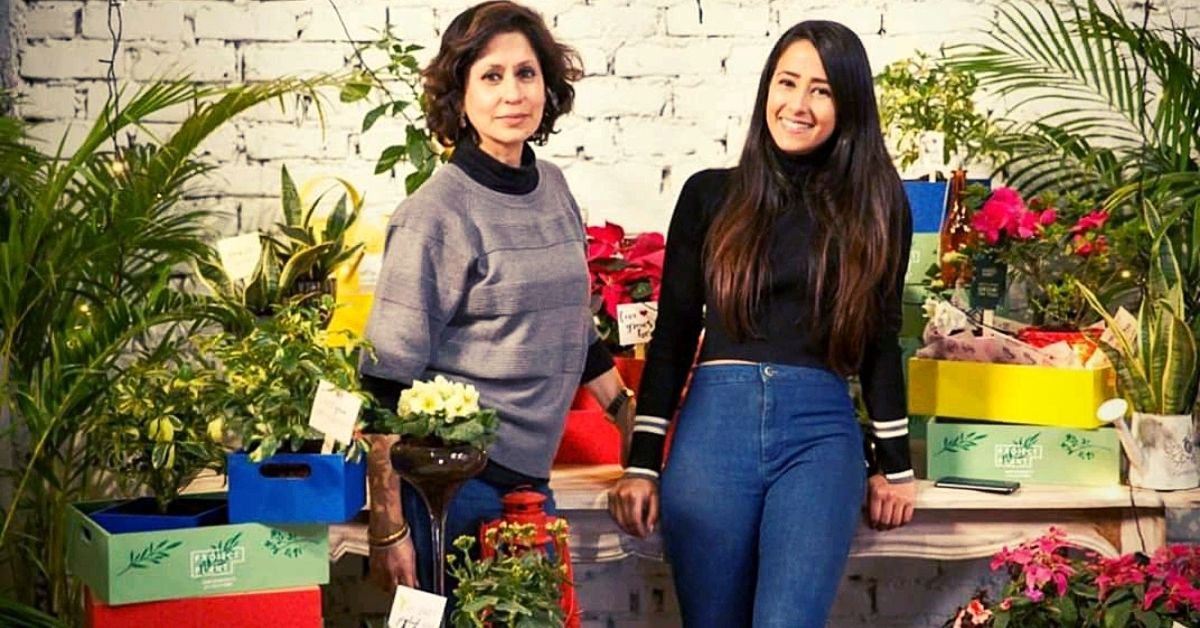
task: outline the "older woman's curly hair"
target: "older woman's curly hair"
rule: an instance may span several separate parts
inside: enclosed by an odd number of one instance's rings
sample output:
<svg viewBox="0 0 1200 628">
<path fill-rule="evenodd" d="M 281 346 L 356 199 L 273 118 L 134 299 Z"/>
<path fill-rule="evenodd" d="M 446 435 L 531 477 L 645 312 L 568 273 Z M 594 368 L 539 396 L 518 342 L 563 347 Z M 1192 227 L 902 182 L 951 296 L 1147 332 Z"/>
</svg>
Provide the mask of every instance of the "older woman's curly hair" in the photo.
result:
<svg viewBox="0 0 1200 628">
<path fill-rule="evenodd" d="M 536 54 L 543 74 L 547 95 L 541 123 L 530 139 L 538 144 L 543 145 L 553 131 L 557 118 L 571 110 L 575 93 L 571 83 L 580 79 L 583 74 L 578 53 L 572 48 L 556 41 L 539 14 L 528 8 L 507 0 L 494 0 L 473 6 L 457 16 L 443 33 L 439 52 L 422 72 L 424 80 L 424 108 L 428 127 L 442 145 L 455 145 L 464 131 L 475 132 L 469 123 L 460 127 L 468 70 L 483 52 L 493 37 L 499 34 L 519 32 L 527 38 Z"/>
</svg>

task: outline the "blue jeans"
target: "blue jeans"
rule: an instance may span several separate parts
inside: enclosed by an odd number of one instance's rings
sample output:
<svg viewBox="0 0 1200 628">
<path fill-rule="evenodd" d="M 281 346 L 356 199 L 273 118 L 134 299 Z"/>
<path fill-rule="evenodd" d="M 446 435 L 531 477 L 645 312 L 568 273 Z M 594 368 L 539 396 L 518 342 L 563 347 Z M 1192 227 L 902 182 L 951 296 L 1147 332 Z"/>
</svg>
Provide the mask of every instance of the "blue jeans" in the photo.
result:
<svg viewBox="0 0 1200 628">
<path fill-rule="evenodd" d="M 844 378 L 826 370 L 770 364 L 721 364 L 700 366 L 694 374 L 661 481 L 662 529 L 685 627 L 821 628 L 825 625 L 840 582 L 864 498 L 866 478 L 860 432 Z"/>
<path fill-rule="evenodd" d="M 477 540 L 472 555 L 478 559 L 479 553 L 478 539 L 480 526 L 484 523 L 501 518 L 503 511 L 501 497 L 515 489 L 494 485 L 478 479 L 471 479 L 466 482 L 451 502 L 447 516 L 444 540 L 448 557 L 456 554 L 461 562 L 461 552 L 452 546 L 453 541 L 461 535 L 470 535 Z M 431 526 L 427 508 L 415 489 L 406 483 L 402 483 L 402 505 L 405 519 L 409 525 L 417 558 L 418 577 L 421 590 L 433 591 L 434 557 L 432 553 Z M 547 515 L 556 515 L 554 498 L 548 484 L 544 482 L 529 488 L 548 496 L 543 508 Z M 447 617 L 457 601 L 452 593 L 457 581 L 446 575 Z"/>
</svg>

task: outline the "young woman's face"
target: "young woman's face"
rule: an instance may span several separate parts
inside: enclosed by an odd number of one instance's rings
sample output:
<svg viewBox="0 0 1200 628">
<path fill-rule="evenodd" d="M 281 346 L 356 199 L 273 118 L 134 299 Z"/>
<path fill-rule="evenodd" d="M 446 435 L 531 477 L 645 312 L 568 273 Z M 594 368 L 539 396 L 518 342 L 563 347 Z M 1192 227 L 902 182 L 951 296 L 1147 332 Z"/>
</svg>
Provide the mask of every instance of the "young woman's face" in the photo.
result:
<svg viewBox="0 0 1200 628">
<path fill-rule="evenodd" d="M 811 153 L 822 145 L 832 134 L 836 126 L 836 109 L 821 58 L 812 43 L 806 40 L 799 40 L 789 46 L 780 57 L 772 76 L 766 104 L 767 127 L 777 147 L 787 154 L 800 155 Z"/>
<path fill-rule="evenodd" d="M 510 165 L 519 165 L 523 143 L 536 132 L 542 120 L 546 96 L 545 83 L 537 56 L 527 38 L 518 31 L 494 36 L 478 59 L 469 67 L 464 96 L 464 113 L 479 137 L 480 148 L 493 157 Z"/>
</svg>

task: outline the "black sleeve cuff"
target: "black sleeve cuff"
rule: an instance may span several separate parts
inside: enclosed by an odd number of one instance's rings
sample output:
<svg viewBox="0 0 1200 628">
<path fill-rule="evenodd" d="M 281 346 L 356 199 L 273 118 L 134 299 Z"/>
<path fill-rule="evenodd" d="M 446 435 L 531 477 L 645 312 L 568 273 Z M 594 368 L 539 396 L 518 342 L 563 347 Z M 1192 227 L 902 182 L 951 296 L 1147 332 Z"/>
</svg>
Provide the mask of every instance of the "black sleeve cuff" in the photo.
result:
<svg viewBox="0 0 1200 628">
<path fill-rule="evenodd" d="M 581 379 L 581 383 L 586 383 L 598 377 L 614 367 L 614 363 L 612 355 L 602 341 L 598 339 L 588 347 L 584 369 Z"/>
<path fill-rule="evenodd" d="M 635 430 L 632 436 L 629 454 L 626 465 L 627 469 L 638 469 L 656 478 L 662 466 L 663 451 L 665 442 L 665 435 Z"/>
</svg>

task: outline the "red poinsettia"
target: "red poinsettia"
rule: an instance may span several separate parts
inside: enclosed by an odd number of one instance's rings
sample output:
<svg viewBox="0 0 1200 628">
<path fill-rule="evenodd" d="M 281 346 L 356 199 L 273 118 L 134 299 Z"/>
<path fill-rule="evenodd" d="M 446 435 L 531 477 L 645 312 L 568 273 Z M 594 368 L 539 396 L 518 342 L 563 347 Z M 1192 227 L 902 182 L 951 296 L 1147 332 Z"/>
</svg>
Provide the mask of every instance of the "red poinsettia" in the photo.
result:
<svg viewBox="0 0 1200 628">
<path fill-rule="evenodd" d="M 640 234 L 633 238 L 627 238 L 623 227 L 607 221 L 603 226 L 591 226 L 587 227 L 588 245 L 588 262 L 593 296 L 599 298 L 601 306 L 597 314 L 602 320 L 602 333 L 614 324 L 617 314 L 617 306 L 621 304 L 657 300 L 660 292 L 665 241 L 662 233 L 650 232 Z"/>
</svg>

